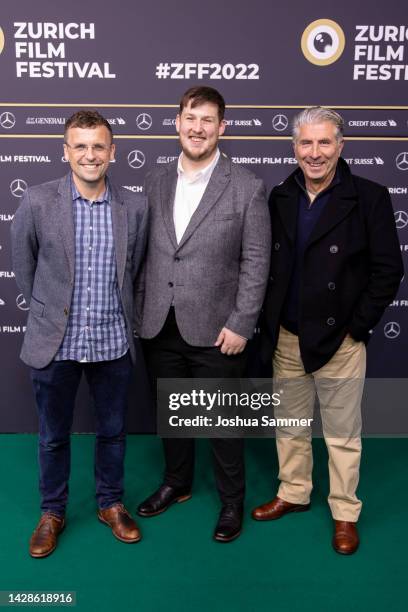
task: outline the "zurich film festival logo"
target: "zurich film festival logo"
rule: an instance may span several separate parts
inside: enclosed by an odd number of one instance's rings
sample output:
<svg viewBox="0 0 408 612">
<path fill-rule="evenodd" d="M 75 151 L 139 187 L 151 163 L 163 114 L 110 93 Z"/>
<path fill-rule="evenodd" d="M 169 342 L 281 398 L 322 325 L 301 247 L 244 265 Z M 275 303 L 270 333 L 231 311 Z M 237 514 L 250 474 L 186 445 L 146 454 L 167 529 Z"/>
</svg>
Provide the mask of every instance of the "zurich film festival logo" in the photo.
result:
<svg viewBox="0 0 408 612">
<path fill-rule="evenodd" d="M 319 66 L 325 66 L 333 63 L 338 60 L 344 51 L 345 43 L 345 37 L 342 28 L 334 21 L 327 19 L 319 19 L 309 24 L 303 33 L 301 40 L 301 45 L 302 51 L 307 60 L 312 63 Z"/>
</svg>

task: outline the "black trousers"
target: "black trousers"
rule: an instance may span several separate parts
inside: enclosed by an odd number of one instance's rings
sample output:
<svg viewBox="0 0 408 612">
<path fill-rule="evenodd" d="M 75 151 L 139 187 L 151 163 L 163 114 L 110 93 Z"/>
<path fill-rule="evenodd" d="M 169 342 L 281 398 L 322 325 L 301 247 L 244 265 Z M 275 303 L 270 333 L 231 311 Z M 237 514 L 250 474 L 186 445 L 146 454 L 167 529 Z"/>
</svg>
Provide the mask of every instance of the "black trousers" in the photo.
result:
<svg viewBox="0 0 408 612">
<path fill-rule="evenodd" d="M 246 365 L 246 349 L 240 355 L 228 356 L 223 354 L 218 347 L 194 347 L 185 342 L 178 329 L 175 317 L 174 308 L 170 308 L 169 314 L 161 331 L 156 337 L 150 340 L 143 340 L 143 350 L 154 397 L 156 393 L 156 378 L 210 378 L 215 377 L 238 378 L 243 376 Z M 242 503 L 245 491 L 244 444 L 243 439 L 227 438 L 229 439 L 211 438 L 216 484 L 222 503 Z M 164 483 L 177 488 L 191 489 L 194 471 L 194 439 L 188 438 L 163 439 L 165 462 Z"/>
</svg>

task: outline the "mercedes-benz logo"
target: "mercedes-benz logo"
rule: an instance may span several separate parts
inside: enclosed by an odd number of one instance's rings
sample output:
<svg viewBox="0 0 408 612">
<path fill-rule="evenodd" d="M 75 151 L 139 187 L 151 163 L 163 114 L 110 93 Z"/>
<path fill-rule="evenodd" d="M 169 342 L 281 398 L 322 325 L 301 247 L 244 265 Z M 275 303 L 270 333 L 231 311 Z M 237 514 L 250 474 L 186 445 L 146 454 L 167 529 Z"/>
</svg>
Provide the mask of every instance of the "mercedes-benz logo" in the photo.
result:
<svg viewBox="0 0 408 612">
<path fill-rule="evenodd" d="M 408 213 L 405 211 L 403 211 L 399 210 L 401 211 L 396 211 L 394 214 L 396 226 L 399 229 L 404 229 L 408 224 Z"/>
<path fill-rule="evenodd" d="M 128 163 L 130 167 L 136 169 L 140 169 L 145 163 L 146 158 L 143 152 L 139 150 L 132 150 L 128 155 L 127 157 Z"/>
<path fill-rule="evenodd" d="M 139 129 L 144 130 L 149 130 L 152 125 L 152 117 L 147 113 L 142 113 L 137 116 L 136 120 L 136 124 Z"/>
<path fill-rule="evenodd" d="M 29 309 L 29 305 L 28 307 L 24 297 L 23 294 L 19 294 L 16 299 L 16 304 L 19 309 L 23 311 L 28 311 Z"/>
<path fill-rule="evenodd" d="M 13 196 L 18 198 L 22 197 L 28 186 L 26 182 L 22 179 L 16 179 L 11 182 L 10 186 L 10 190 Z"/>
<path fill-rule="evenodd" d="M 288 119 L 285 115 L 281 114 L 278 114 L 274 116 L 272 120 L 272 124 L 273 128 L 277 131 L 284 131 L 288 126 Z"/>
<path fill-rule="evenodd" d="M 396 165 L 399 170 L 404 171 L 408 170 L 408 152 L 402 152 L 396 156 Z"/>
<path fill-rule="evenodd" d="M 3 112 L 0 116 L 0 126 L 5 129 L 9 129 L 13 128 L 16 122 L 16 119 L 13 113 L 6 111 L 7 112 Z"/>
<path fill-rule="evenodd" d="M 393 339 L 397 338 L 400 334 L 401 328 L 400 330 L 400 325 L 396 322 L 392 321 L 387 323 L 384 327 L 384 333 L 385 337 L 389 339 Z"/>
</svg>

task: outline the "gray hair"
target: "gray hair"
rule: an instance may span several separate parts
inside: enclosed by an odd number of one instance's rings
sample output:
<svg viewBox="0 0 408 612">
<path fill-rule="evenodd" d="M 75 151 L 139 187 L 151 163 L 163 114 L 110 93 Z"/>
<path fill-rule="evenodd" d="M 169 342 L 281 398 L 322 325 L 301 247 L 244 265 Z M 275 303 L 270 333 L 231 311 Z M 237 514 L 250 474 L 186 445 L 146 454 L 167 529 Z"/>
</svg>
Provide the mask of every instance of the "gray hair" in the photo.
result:
<svg viewBox="0 0 408 612">
<path fill-rule="evenodd" d="M 336 127 L 336 133 L 335 135 L 338 142 L 343 141 L 344 127 L 344 122 L 341 116 L 335 111 L 329 108 L 325 108 L 320 106 L 313 106 L 305 109 L 296 115 L 294 118 L 292 126 L 292 133 L 293 141 L 297 140 L 301 126 L 307 124 L 313 124 L 325 122 L 330 122 Z"/>
</svg>

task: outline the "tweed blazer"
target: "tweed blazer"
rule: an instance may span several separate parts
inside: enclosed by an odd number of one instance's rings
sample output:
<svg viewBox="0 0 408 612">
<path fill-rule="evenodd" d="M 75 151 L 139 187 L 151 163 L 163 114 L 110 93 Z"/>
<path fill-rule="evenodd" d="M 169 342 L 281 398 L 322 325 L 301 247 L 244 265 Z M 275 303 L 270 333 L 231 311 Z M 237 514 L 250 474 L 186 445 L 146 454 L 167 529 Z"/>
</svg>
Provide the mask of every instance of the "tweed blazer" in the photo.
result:
<svg viewBox="0 0 408 612">
<path fill-rule="evenodd" d="M 66 330 L 74 285 L 75 250 L 74 221 L 70 173 L 63 178 L 28 188 L 12 222 L 12 249 L 13 267 L 17 283 L 30 307 L 25 335 L 20 358 L 27 364 L 35 368 L 43 368 L 51 362 L 61 344 Z M 112 197 L 111 205 L 118 285 L 126 326 L 128 342 L 131 356 L 135 361 L 135 351 L 133 338 L 134 320 L 134 283 L 145 247 L 148 211 L 146 198 L 110 184 Z"/>
<path fill-rule="evenodd" d="M 173 210 L 177 181 L 177 162 L 155 169 L 146 178 L 146 189 L 150 211 L 149 238 L 140 286 L 139 305 L 140 335 L 144 338 L 153 338 L 159 333 L 164 324 L 171 305 L 173 304 L 179 331 L 186 342 L 194 346 L 213 346 L 221 329 L 225 327 L 247 338 L 252 337 L 263 299 L 268 276 L 270 253 L 270 221 L 263 182 L 247 169 L 233 164 L 227 156 L 221 154 L 200 202 L 178 244 L 176 239 Z"/>
</svg>

